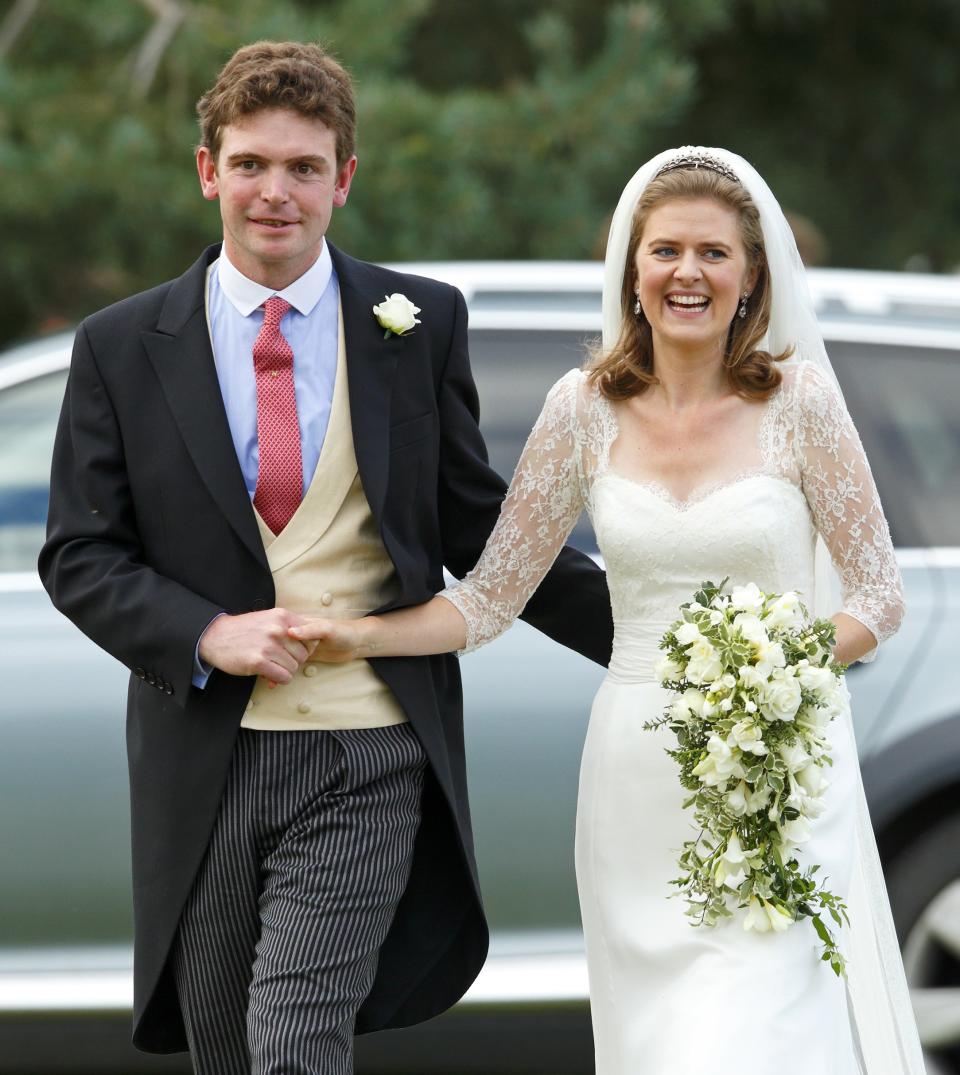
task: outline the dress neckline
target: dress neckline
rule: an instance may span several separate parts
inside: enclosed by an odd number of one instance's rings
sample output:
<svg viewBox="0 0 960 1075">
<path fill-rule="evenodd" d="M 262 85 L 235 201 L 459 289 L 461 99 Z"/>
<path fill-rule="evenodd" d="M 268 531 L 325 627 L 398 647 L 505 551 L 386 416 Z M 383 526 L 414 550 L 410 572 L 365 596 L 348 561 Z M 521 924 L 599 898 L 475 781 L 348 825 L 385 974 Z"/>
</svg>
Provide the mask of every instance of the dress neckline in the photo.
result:
<svg viewBox="0 0 960 1075">
<path fill-rule="evenodd" d="M 774 418 L 783 399 L 782 386 L 767 400 L 762 403 L 763 411 L 756 432 L 756 444 L 759 455 L 759 463 L 741 468 L 728 476 L 696 485 L 685 497 L 679 497 L 663 482 L 655 478 L 634 478 L 620 471 L 610 462 L 611 451 L 621 432 L 618 417 L 611 401 L 594 386 L 593 390 L 598 404 L 605 413 L 607 434 L 597 461 L 596 479 L 608 476 L 649 492 L 679 512 L 687 511 L 724 490 L 760 476 L 765 476 L 788 485 L 802 493 L 798 486 L 774 467 L 771 440 Z"/>
</svg>

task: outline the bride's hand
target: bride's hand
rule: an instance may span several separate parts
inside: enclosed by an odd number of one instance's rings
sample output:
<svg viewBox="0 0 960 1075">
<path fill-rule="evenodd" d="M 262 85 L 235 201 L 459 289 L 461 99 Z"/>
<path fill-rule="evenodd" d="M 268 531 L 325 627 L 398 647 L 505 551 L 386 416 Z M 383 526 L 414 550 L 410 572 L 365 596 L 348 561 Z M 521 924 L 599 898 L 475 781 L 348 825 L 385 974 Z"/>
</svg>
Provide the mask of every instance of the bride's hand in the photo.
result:
<svg viewBox="0 0 960 1075">
<path fill-rule="evenodd" d="M 311 656 L 311 660 L 327 663 L 342 663 L 363 657 L 366 652 L 364 623 L 363 619 L 343 620 L 315 619 L 290 628 L 287 634 L 305 644 L 316 643 Z"/>
</svg>

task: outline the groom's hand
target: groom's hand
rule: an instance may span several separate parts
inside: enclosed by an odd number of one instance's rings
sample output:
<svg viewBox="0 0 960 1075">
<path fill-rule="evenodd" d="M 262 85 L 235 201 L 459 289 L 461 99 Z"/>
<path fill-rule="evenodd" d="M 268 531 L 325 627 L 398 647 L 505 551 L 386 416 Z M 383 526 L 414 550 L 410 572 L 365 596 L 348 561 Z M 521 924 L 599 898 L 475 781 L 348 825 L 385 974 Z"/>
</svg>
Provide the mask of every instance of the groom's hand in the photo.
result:
<svg viewBox="0 0 960 1075">
<path fill-rule="evenodd" d="M 288 635 L 290 629 L 308 622 L 308 618 L 281 608 L 236 615 L 221 615 L 209 625 L 200 640 L 199 655 L 202 661 L 229 674 L 241 676 L 258 675 L 274 684 L 284 684 L 289 682 L 312 653 L 315 643 L 298 641 Z"/>
</svg>

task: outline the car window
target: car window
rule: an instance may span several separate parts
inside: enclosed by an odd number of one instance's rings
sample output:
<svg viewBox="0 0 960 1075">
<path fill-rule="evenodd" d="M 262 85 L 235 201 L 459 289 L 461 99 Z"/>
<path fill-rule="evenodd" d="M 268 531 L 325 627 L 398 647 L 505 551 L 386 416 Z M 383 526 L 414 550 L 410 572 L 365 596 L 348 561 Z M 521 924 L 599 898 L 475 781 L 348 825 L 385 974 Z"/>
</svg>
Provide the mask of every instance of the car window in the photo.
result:
<svg viewBox="0 0 960 1075">
<path fill-rule="evenodd" d="M 35 570 L 38 552 L 43 541 L 47 507 L 50 463 L 57 419 L 65 385 L 66 371 L 60 371 L 11 386 L 0 393 L 0 572 L 26 572 Z"/>
<path fill-rule="evenodd" d="M 960 354 L 951 350 L 844 343 L 830 346 L 831 358 L 872 467 L 895 544 L 901 547 L 960 546 Z"/>
</svg>

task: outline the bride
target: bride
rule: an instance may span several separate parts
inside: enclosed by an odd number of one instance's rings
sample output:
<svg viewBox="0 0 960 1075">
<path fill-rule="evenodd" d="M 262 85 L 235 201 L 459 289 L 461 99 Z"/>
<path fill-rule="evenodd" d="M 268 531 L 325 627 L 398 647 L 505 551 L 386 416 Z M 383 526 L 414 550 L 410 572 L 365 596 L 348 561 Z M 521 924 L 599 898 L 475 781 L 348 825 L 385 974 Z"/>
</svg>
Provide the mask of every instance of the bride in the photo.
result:
<svg viewBox="0 0 960 1075">
<path fill-rule="evenodd" d="M 740 914 L 714 927 L 693 928 L 680 899 L 668 899 L 678 851 L 691 829 L 665 730 L 643 731 L 644 720 L 661 714 L 667 694 L 653 679 L 658 638 L 704 579 L 754 582 L 769 592 L 796 590 L 836 623 L 836 658 L 845 663 L 868 658 L 898 628 L 903 612 L 900 576 L 870 470 L 824 350 L 796 247 L 780 208 L 763 180 L 744 160 L 727 151 L 689 147 L 660 154 L 641 168 L 626 186 L 612 222 L 605 269 L 602 348 L 584 371 L 572 370 L 552 388 L 520 460 L 500 518 L 474 571 L 425 605 L 355 621 L 316 621 L 294 634 L 318 642 L 314 660 L 472 650 L 503 632 L 521 611 L 584 509 L 589 512 L 607 568 L 616 632 L 609 672 L 594 701 L 582 762 L 577 820 L 576 865 L 587 956 L 598 1075 L 806 1075 L 922 1075 L 923 1065 L 863 794 L 849 714 L 831 724 L 833 767 L 824 810 L 798 854 L 802 866 L 815 863 L 849 907 L 851 924 L 838 932 L 849 967 L 845 982 L 820 961 L 816 934 L 804 924 L 779 933 L 746 932 Z"/>
</svg>

